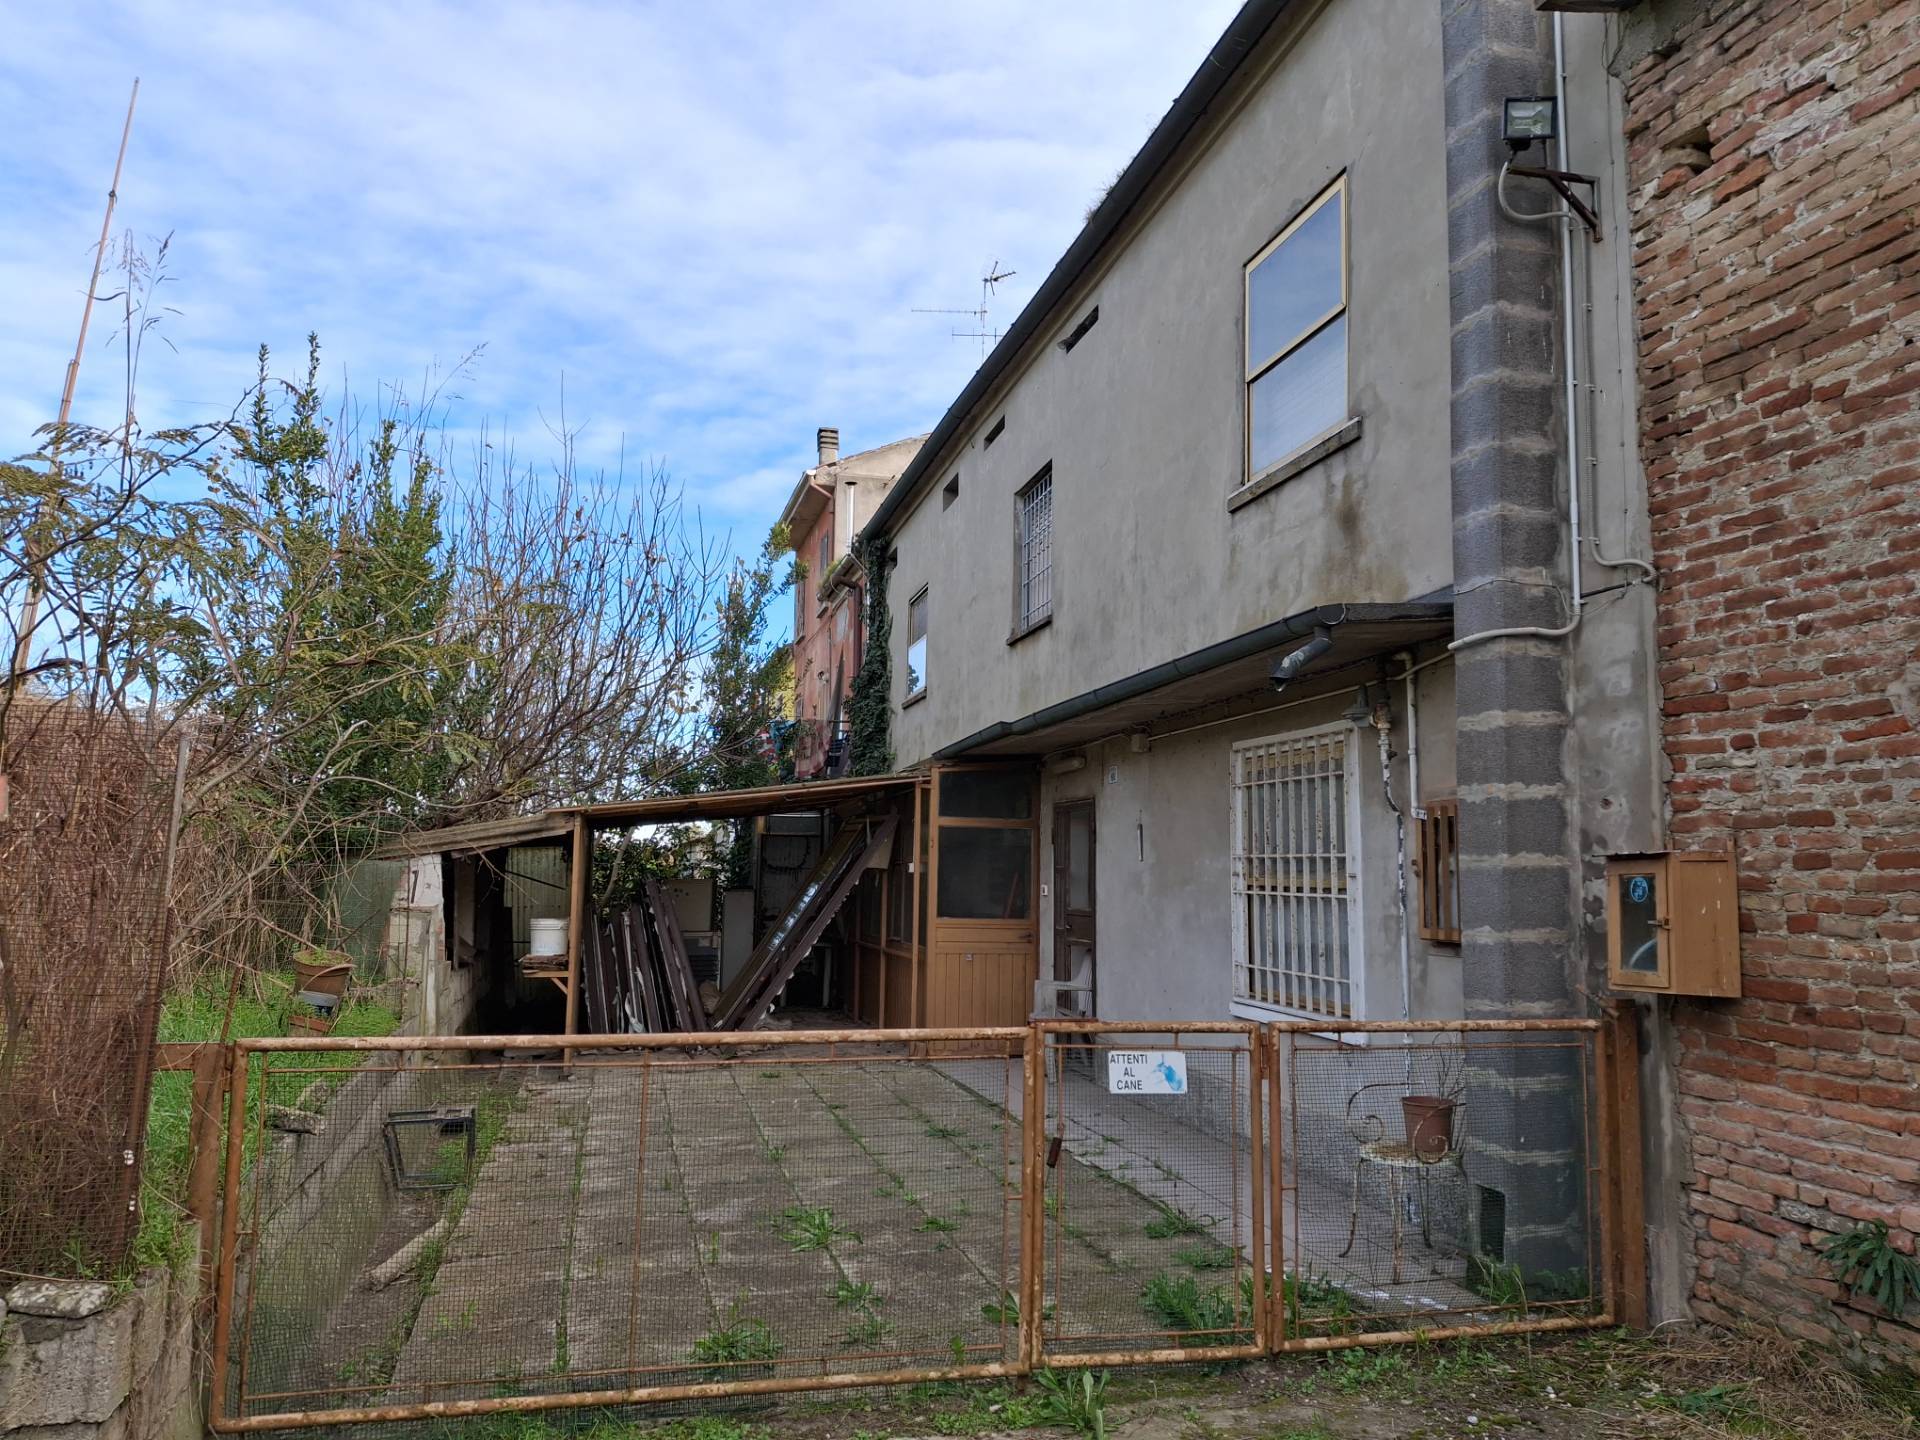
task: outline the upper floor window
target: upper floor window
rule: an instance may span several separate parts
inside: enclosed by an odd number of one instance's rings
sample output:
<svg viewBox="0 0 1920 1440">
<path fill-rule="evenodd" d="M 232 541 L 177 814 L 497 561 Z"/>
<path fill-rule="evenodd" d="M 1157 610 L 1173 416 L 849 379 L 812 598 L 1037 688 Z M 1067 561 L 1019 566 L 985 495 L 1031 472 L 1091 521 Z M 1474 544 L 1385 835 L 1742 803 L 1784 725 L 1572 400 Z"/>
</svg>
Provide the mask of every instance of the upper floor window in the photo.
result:
<svg viewBox="0 0 1920 1440">
<path fill-rule="evenodd" d="M 1247 265 L 1245 279 L 1247 482 L 1255 480 L 1346 422 L 1348 417 L 1346 183 L 1344 176 L 1322 193 Z"/>
<path fill-rule="evenodd" d="M 927 681 L 926 669 L 928 621 L 928 590 L 922 589 L 909 603 L 907 619 L 907 653 L 906 698 L 911 699 L 925 692 Z"/>
<path fill-rule="evenodd" d="M 820 536 L 818 548 L 818 560 L 816 588 L 822 598 L 824 598 L 824 586 L 832 558 L 832 536 L 830 530 Z"/>
<path fill-rule="evenodd" d="M 1025 631 L 1050 616 L 1052 607 L 1051 470 L 1050 464 L 1017 495 L 1017 552 L 1018 586 L 1016 600 L 1016 631 Z"/>
</svg>

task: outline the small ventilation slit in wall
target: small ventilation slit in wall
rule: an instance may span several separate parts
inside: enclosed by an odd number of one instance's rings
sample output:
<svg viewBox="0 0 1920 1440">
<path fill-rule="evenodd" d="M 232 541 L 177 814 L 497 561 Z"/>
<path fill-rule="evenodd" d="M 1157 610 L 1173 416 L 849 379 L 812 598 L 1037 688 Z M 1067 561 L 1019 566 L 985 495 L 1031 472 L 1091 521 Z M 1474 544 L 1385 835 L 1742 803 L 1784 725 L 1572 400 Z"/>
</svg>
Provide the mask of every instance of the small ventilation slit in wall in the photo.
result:
<svg viewBox="0 0 1920 1440">
<path fill-rule="evenodd" d="M 1000 437 L 1006 427 L 1006 420 L 1003 414 L 985 434 L 982 441 L 982 449 L 989 447 Z"/>
<path fill-rule="evenodd" d="M 960 477 L 956 474 L 948 480 L 943 488 L 942 497 L 942 510 L 949 508 L 957 500 L 960 490 Z"/>
<path fill-rule="evenodd" d="M 1505 1197 L 1503 1192 L 1492 1187 L 1482 1185 L 1477 1187 L 1479 1200 L 1478 1229 L 1479 1253 L 1497 1262 L 1505 1261 Z"/>
<path fill-rule="evenodd" d="M 1096 304 L 1087 314 L 1059 344 L 1062 352 L 1071 352 L 1074 348 L 1097 323 L 1099 319 L 1099 308 Z"/>
</svg>

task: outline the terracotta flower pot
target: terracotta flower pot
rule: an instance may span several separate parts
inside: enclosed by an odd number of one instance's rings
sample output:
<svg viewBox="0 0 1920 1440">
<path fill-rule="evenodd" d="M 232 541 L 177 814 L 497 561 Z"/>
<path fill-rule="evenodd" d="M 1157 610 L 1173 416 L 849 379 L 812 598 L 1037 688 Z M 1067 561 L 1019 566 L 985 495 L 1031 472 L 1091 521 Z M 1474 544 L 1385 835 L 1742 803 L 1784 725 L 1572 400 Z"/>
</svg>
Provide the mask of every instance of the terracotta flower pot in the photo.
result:
<svg viewBox="0 0 1920 1440">
<path fill-rule="evenodd" d="M 1417 1159 L 1428 1162 L 1440 1161 L 1450 1153 L 1453 1143 L 1453 1125 L 1456 1102 L 1453 1098 L 1428 1095 L 1409 1095 L 1402 1098 L 1403 1118 L 1407 1143 Z"/>
</svg>

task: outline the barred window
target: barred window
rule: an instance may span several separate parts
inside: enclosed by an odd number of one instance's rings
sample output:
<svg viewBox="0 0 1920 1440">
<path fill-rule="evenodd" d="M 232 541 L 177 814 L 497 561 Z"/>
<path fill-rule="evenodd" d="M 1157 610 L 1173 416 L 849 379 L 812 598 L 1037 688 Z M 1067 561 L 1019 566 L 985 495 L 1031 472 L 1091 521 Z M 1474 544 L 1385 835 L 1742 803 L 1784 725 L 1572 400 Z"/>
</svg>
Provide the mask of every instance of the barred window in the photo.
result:
<svg viewBox="0 0 1920 1440">
<path fill-rule="evenodd" d="M 1313 1018 L 1351 1019 L 1360 1013 L 1349 883 L 1355 832 L 1349 821 L 1350 796 L 1345 771 L 1346 730 L 1340 728 L 1246 742 L 1233 749 L 1232 897 L 1234 906 L 1234 993 L 1236 1001 Z"/>
<path fill-rule="evenodd" d="M 1017 495 L 1018 539 L 1018 590 L 1016 608 L 1016 630 L 1026 630 L 1051 615 L 1052 603 L 1051 469 L 1050 464 Z"/>
</svg>

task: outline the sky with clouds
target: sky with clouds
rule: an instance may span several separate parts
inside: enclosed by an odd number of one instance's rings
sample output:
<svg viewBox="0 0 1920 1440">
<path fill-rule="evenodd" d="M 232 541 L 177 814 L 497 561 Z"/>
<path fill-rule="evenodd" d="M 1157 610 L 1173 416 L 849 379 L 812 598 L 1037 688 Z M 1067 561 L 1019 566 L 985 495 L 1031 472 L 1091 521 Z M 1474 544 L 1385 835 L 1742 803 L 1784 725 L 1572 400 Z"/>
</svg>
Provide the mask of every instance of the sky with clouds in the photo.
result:
<svg viewBox="0 0 1920 1440">
<path fill-rule="evenodd" d="M 994 323 L 1008 323 L 1192 73 L 1237 7 L 1233 0 L 972 0 L 968 4 L 688 0 L 340 0 L 311 4 L 218 0 L 0 0 L 0 303 L 0 453 L 20 454 L 57 406 L 131 79 L 142 84 L 114 229 L 146 247 L 171 234 L 163 336 L 142 361 L 138 417 L 148 428 L 224 416 L 243 394 L 262 341 L 295 373 L 309 329 L 321 333 L 330 387 L 366 396 L 383 382 L 417 388 L 480 349 L 448 388 L 453 426 L 513 434 L 522 457 L 548 452 L 561 404 L 587 461 L 658 460 L 686 485 L 706 527 L 755 545 L 811 454 L 816 426 L 838 425 L 849 452 L 929 429 L 981 358 L 968 318 L 913 313 L 975 304 L 986 261 L 1015 271 L 994 302 Z M 112 423 L 123 391 L 114 315 L 97 312 L 76 418 Z"/>
</svg>

